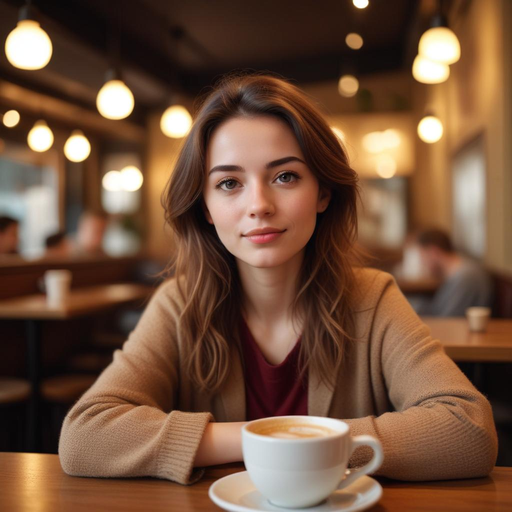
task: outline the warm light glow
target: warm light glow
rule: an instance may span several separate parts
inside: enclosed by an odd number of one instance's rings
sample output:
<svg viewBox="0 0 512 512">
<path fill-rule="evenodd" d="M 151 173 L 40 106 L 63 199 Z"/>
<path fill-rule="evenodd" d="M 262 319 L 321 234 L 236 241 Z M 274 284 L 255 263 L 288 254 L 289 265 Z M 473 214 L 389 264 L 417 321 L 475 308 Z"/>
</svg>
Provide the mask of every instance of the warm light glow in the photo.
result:
<svg viewBox="0 0 512 512">
<path fill-rule="evenodd" d="M 419 54 L 433 61 L 445 64 L 452 64 L 458 61 L 461 53 L 460 44 L 457 37 L 452 30 L 446 27 L 436 27 L 428 30 L 421 36 L 419 44 Z"/>
<path fill-rule="evenodd" d="M 162 116 L 160 123 L 161 131 L 167 136 L 173 138 L 180 138 L 187 135 L 192 125 L 192 117 L 186 108 L 180 105 L 175 105 L 168 108 L 167 109 Z"/>
<path fill-rule="evenodd" d="M 441 83 L 447 80 L 450 74 L 450 69 L 448 65 L 430 60 L 421 55 L 417 55 L 413 63 L 412 72 L 414 78 L 419 82 L 427 84 L 436 84 Z"/>
<path fill-rule="evenodd" d="M 355 33 L 350 33 L 346 36 L 345 40 L 346 44 L 352 49 L 356 50 L 360 49 L 363 45 L 363 39 L 359 34 Z"/>
<path fill-rule="evenodd" d="M 141 172 L 137 167 L 133 166 L 127 166 L 120 171 L 122 189 L 129 191 L 135 191 L 141 188 L 143 181 L 143 176 Z"/>
<path fill-rule="evenodd" d="M 71 135 L 67 140 L 64 146 L 64 151 L 65 155 L 70 161 L 77 162 L 81 162 L 87 159 L 90 154 L 91 150 L 91 146 L 88 139 L 84 135 L 80 130 L 74 130 Z"/>
<path fill-rule="evenodd" d="M 34 151 L 39 152 L 43 152 L 48 150 L 52 145 L 54 141 L 54 137 L 53 133 L 45 121 L 40 120 L 35 123 L 33 128 L 30 131 L 27 138 L 29 147 Z"/>
<path fill-rule="evenodd" d="M 134 98 L 132 93 L 122 80 L 111 80 L 105 83 L 98 93 L 96 103 L 98 110 L 103 117 L 116 120 L 126 118 L 133 111 L 134 105 Z"/>
<path fill-rule="evenodd" d="M 11 128 L 17 126 L 20 120 L 20 114 L 15 110 L 9 110 L 4 114 L 3 119 L 3 123 L 6 127 Z"/>
<path fill-rule="evenodd" d="M 122 182 L 121 173 L 115 170 L 111 170 L 104 175 L 102 181 L 102 185 L 105 190 L 114 192 L 122 190 Z"/>
<path fill-rule="evenodd" d="M 382 155 L 378 157 L 376 167 L 376 171 L 379 176 L 385 179 L 391 178 L 396 174 L 397 166 L 395 159 L 389 155 Z"/>
<path fill-rule="evenodd" d="M 338 90 L 340 94 L 345 97 L 351 97 L 355 96 L 359 88 L 359 83 L 356 77 L 349 75 L 345 75 L 340 78 L 338 85 Z"/>
<path fill-rule="evenodd" d="M 401 138 L 399 133 L 396 130 L 388 129 L 382 132 L 371 132 L 365 135 L 362 139 L 362 145 L 367 152 L 374 154 L 380 153 L 383 151 L 396 148 L 401 144 Z"/>
<path fill-rule="evenodd" d="M 440 120 L 433 116 L 427 116 L 422 119 L 418 125 L 417 131 L 419 136 L 421 140 L 427 143 L 434 143 L 441 139 L 443 132 L 443 126 Z"/>
<path fill-rule="evenodd" d="M 22 20 L 17 23 L 17 27 L 11 31 L 6 40 L 5 45 L 5 50 L 7 58 L 12 65 L 20 69 L 33 70 L 44 68 L 51 59 L 53 49 L 51 40 L 46 32 L 41 28 L 39 23 L 33 20 Z"/>
<path fill-rule="evenodd" d="M 340 129 L 336 127 L 331 126 L 331 129 L 337 137 L 342 143 L 345 143 L 345 136 L 344 132 Z"/>
<path fill-rule="evenodd" d="M 382 136 L 386 149 L 393 149 L 397 147 L 401 144 L 401 139 L 400 135 L 396 130 L 392 129 L 388 129 L 382 132 Z"/>
<path fill-rule="evenodd" d="M 369 4 L 369 0 L 353 0 L 353 2 L 354 6 L 360 9 L 362 9 L 366 8 Z"/>
</svg>

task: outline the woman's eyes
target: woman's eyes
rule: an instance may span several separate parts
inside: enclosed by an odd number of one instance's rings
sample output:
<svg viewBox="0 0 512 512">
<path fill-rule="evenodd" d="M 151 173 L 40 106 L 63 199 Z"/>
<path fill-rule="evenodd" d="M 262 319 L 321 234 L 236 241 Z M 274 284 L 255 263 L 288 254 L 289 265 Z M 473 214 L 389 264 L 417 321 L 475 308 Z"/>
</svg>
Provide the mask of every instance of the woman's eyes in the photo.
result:
<svg viewBox="0 0 512 512">
<path fill-rule="evenodd" d="M 280 174 L 275 178 L 275 181 L 280 180 L 280 182 L 284 184 L 293 183 L 300 179 L 298 174 L 294 172 L 287 171 Z M 215 187 L 227 191 L 231 191 L 235 189 L 239 185 L 238 181 L 232 178 L 227 178 L 220 181 Z"/>
</svg>

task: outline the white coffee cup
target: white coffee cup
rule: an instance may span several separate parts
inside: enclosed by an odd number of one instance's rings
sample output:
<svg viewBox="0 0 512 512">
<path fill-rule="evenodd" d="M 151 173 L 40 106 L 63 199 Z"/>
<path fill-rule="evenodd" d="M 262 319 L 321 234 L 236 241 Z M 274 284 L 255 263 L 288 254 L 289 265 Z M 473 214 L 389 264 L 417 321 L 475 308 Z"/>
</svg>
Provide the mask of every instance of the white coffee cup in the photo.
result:
<svg viewBox="0 0 512 512">
<path fill-rule="evenodd" d="M 474 332 L 485 332 L 491 313 L 491 309 L 487 307 L 471 307 L 466 309 L 466 315 L 468 322 L 470 330 Z"/>
<path fill-rule="evenodd" d="M 376 438 L 366 435 L 351 437 L 349 425 L 343 421 L 330 418 L 310 416 L 283 416 L 265 418 L 248 422 L 242 429 L 242 447 L 245 466 L 254 485 L 273 505 L 288 508 L 304 508 L 316 505 L 328 497 L 337 489 L 343 489 L 362 476 L 375 471 L 381 466 L 383 459 L 383 451 L 380 443 Z M 284 425 L 306 426 L 314 429 L 328 429 L 329 432 L 318 437 L 280 438 L 268 435 L 268 431 L 280 423 Z M 358 446 L 371 446 L 374 453 L 373 458 L 361 468 L 347 470 L 349 458 Z"/>
<path fill-rule="evenodd" d="M 68 297 L 71 285 L 72 275 L 71 271 L 67 270 L 50 270 L 45 272 L 44 277 L 45 288 L 46 292 L 47 302 L 50 307 L 58 307 L 64 305 Z"/>
</svg>

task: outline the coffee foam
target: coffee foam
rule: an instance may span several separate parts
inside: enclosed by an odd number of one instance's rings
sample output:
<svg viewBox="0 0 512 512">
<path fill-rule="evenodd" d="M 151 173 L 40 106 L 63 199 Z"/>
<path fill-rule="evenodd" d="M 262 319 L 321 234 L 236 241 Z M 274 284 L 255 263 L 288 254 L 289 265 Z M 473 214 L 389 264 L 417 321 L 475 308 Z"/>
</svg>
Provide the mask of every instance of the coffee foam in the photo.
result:
<svg viewBox="0 0 512 512">
<path fill-rule="evenodd" d="M 292 423 L 291 422 L 281 423 L 276 422 L 268 425 L 264 425 L 259 428 L 254 428 L 253 432 L 257 434 L 276 438 L 289 439 L 315 438 L 322 437 L 326 437 L 335 434 L 335 430 L 320 425 Z"/>
</svg>

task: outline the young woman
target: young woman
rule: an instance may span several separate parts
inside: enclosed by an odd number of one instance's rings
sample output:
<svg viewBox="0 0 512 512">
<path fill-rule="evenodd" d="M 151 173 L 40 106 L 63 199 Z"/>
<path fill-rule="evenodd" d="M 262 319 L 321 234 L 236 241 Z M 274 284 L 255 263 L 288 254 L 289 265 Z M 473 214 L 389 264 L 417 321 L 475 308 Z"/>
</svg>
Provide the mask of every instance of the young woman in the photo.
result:
<svg viewBox="0 0 512 512">
<path fill-rule="evenodd" d="M 484 476 L 493 468 L 498 446 L 490 407 L 430 335 L 428 329 L 414 313 L 388 274 L 355 266 L 357 176 L 348 163 L 345 151 L 313 103 L 293 85 L 274 77 L 253 75 L 226 79 L 207 98 L 184 145 L 170 181 L 165 201 L 166 217 L 176 236 L 177 255 L 173 267 L 175 277 L 161 285 L 122 350 L 116 352 L 113 362 L 69 412 L 62 428 L 59 451 L 63 468 L 70 475 L 111 477 L 153 476 L 190 484 L 200 478 L 204 466 L 242 460 L 240 427 L 248 420 L 271 415 L 302 414 L 337 417 L 349 423 L 352 435 L 371 434 L 381 440 L 385 457 L 379 474 L 404 480 L 441 479 Z M 372 454 L 368 448 L 357 450 L 350 462 L 353 467 L 365 463 Z"/>
</svg>

